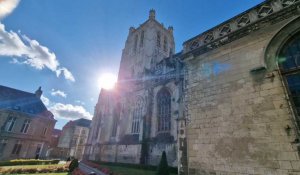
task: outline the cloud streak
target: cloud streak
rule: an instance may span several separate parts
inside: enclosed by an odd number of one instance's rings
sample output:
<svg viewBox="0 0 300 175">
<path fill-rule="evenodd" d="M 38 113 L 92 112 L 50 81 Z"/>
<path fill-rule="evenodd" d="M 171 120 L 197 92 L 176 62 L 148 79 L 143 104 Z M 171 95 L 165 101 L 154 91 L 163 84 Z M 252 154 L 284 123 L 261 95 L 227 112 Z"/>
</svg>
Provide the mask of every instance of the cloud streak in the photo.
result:
<svg viewBox="0 0 300 175">
<path fill-rule="evenodd" d="M 76 80 L 73 75 L 68 69 L 64 67 L 60 67 L 60 64 L 56 57 L 57 56 L 46 47 L 42 45 L 37 41 L 31 39 L 25 35 L 19 34 L 12 31 L 6 31 L 4 24 L 0 23 L 0 56 L 7 56 L 13 59 L 10 63 L 15 64 L 25 64 L 29 65 L 34 68 L 40 70 L 47 68 L 52 71 L 55 72 L 57 77 L 63 76 L 64 78 L 73 82 Z M 20 58 L 18 59 L 14 57 Z"/>
<path fill-rule="evenodd" d="M 58 90 L 52 89 L 51 95 L 54 96 L 59 96 L 65 98 L 67 97 L 67 94 L 64 92 L 60 90 Z"/>
<path fill-rule="evenodd" d="M 4 18 L 5 17 L 11 13 L 17 6 L 19 4 L 20 0 L 0 0 L 0 19 Z"/>
</svg>

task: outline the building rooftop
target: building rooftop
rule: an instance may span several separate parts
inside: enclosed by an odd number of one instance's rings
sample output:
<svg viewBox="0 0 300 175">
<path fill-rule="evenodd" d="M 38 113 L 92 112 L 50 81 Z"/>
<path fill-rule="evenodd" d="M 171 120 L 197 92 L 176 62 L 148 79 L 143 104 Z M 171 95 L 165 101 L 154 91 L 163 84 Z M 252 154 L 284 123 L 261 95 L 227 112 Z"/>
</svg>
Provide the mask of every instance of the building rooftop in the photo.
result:
<svg viewBox="0 0 300 175">
<path fill-rule="evenodd" d="M 48 111 L 46 107 L 40 99 L 41 92 L 40 88 L 37 92 L 39 93 L 32 93 L 0 85 L 0 109 L 6 109 L 20 112 L 28 114 L 33 117 L 34 116 L 41 116 L 53 119 L 53 114 L 49 111 Z"/>
<path fill-rule="evenodd" d="M 73 121 L 69 121 L 63 128 L 66 128 L 76 126 L 86 127 L 90 127 L 91 122 L 92 121 L 87 119 L 81 118 Z"/>
</svg>

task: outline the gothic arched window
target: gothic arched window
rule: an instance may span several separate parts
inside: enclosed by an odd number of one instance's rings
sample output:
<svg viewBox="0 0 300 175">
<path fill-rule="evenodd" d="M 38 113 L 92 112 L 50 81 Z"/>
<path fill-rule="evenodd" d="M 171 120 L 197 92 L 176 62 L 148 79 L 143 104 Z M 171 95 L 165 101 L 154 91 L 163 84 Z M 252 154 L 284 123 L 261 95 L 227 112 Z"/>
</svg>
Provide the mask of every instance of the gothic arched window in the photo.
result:
<svg viewBox="0 0 300 175">
<path fill-rule="evenodd" d="M 291 103 L 295 111 L 296 116 L 296 120 L 297 120 L 299 125 L 300 115 L 300 63 L 300 33 L 298 33 L 289 40 L 283 47 L 279 52 L 278 63 L 281 73 L 288 87 L 288 93 L 291 100 Z"/>
<path fill-rule="evenodd" d="M 163 89 L 159 91 L 157 95 L 157 103 L 158 129 L 159 132 L 169 131 L 171 127 L 171 96 L 168 90 L 164 89 Z"/>
<path fill-rule="evenodd" d="M 119 103 L 118 103 L 115 108 L 114 111 L 113 120 L 112 133 L 112 137 L 115 137 L 117 133 L 117 129 L 120 116 L 121 108 Z"/>
<path fill-rule="evenodd" d="M 142 31 L 141 34 L 140 43 L 140 47 L 143 47 L 144 41 L 144 31 Z"/>
<path fill-rule="evenodd" d="M 160 32 L 157 32 L 156 40 L 157 38 L 156 44 L 158 48 L 160 48 L 161 42 L 161 36 Z"/>
<path fill-rule="evenodd" d="M 166 53 L 167 52 L 168 44 L 167 37 L 165 35 L 164 39 L 163 43 L 164 41 L 163 48 Z"/>
<path fill-rule="evenodd" d="M 133 117 L 132 124 L 131 133 L 135 134 L 139 134 L 140 132 L 140 119 L 142 118 L 143 104 L 142 99 L 138 99 L 134 108 L 133 113 Z"/>
<path fill-rule="evenodd" d="M 138 36 L 139 35 L 135 35 L 134 44 L 134 52 L 138 51 L 137 50 Z"/>
</svg>

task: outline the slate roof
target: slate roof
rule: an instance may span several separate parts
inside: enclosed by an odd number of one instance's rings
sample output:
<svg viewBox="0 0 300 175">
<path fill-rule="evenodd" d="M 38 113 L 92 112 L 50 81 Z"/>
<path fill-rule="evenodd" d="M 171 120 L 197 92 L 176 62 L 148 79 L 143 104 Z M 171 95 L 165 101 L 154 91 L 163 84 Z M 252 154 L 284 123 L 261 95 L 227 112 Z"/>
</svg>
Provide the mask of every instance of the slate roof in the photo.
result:
<svg viewBox="0 0 300 175">
<path fill-rule="evenodd" d="M 74 121 L 77 126 L 88 127 L 90 127 L 91 121 L 91 120 L 80 118 L 82 119 L 74 120 Z"/>
<path fill-rule="evenodd" d="M 40 116 L 48 118 L 53 119 L 53 114 L 49 111 L 47 109 L 39 97 L 36 96 L 36 94 L 23 91 L 0 85 L 0 109 L 6 109 L 24 113 L 28 114 L 33 117 Z"/>
<path fill-rule="evenodd" d="M 63 128 L 66 128 L 76 126 L 86 127 L 90 127 L 91 121 L 91 120 L 81 118 L 73 121 L 72 120 L 67 123 Z"/>
</svg>

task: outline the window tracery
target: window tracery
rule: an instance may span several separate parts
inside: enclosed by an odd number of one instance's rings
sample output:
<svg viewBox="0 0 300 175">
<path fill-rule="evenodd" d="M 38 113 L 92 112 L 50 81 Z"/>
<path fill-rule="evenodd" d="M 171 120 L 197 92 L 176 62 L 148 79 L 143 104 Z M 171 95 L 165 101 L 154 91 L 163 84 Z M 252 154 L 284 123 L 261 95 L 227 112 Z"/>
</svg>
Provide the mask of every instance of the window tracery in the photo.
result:
<svg viewBox="0 0 300 175">
<path fill-rule="evenodd" d="M 138 99 L 136 103 L 132 114 L 133 116 L 132 124 L 131 133 L 134 134 L 139 134 L 140 132 L 140 120 L 142 117 L 143 106 L 143 102 L 142 99 Z"/>
<path fill-rule="evenodd" d="M 289 40 L 279 52 L 278 63 L 280 70 L 281 73 L 285 82 L 288 87 L 288 94 L 290 98 L 291 102 L 292 105 L 295 111 L 296 116 L 296 120 L 297 120 L 299 125 L 300 113 L 300 33 L 299 33 L 293 37 Z"/>
<path fill-rule="evenodd" d="M 157 104 L 158 128 L 158 132 L 162 132 L 169 131 L 171 128 L 171 96 L 168 90 L 164 89 L 163 89 L 159 91 L 157 95 Z"/>
</svg>

